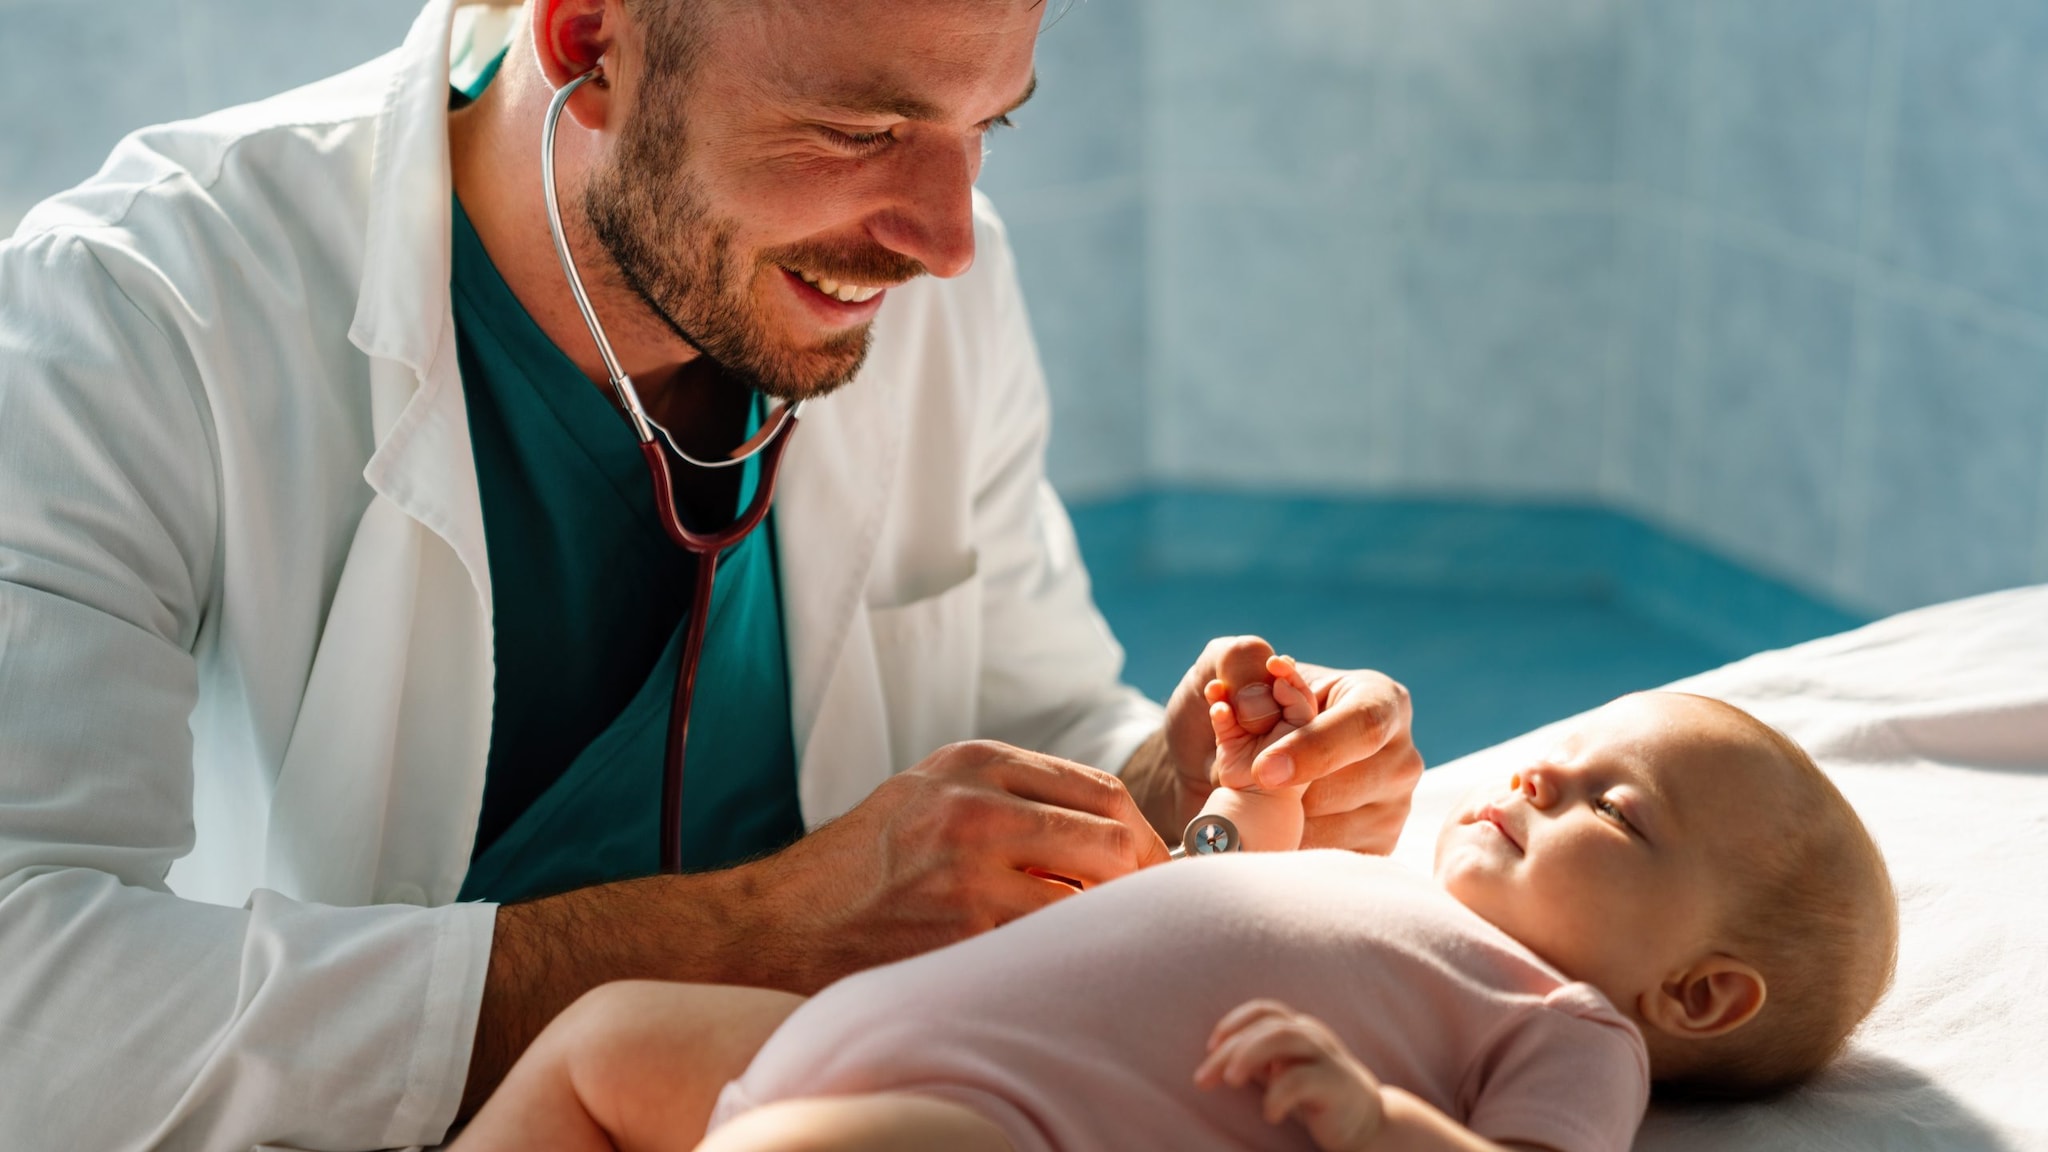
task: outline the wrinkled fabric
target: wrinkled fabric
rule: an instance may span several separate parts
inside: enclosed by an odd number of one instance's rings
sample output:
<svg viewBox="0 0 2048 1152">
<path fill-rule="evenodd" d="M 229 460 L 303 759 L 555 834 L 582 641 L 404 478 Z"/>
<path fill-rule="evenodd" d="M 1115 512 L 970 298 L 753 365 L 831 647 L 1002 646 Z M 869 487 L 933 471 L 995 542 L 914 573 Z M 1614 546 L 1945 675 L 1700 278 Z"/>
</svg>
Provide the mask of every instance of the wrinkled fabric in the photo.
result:
<svg viewBox="0 0 2048 1152">
<path fill-rule="evenodd" d="M 1113 1152 L 1124 1149 L 1309 1150 L 1315 1146 L 1299 1124 L 1267 1124 L 1258 1088 L 1200 1090 L 1191 1081 L 1213 1027 L 1230 1009 L 1255 998 L 1276 998 L 1323 1021 L 1382 1083 L 1407 1089 L 1484 1137 L 1583 1152 L 1628 1149 L 1649 1093 L 1647 1055 L 1640 1034 L 1596 989 L 1569 980 L 1420 874 L 1384 859 L 1330 850 L 1193 859 L 1160 866 L 1101 886 L 962 944 L 842 981 L 807 1002 L 776 1031 L 748 1068 L 721 1096 L 714 1127 L 767 1102 L 794 1097 L 894 1091 L 930 1094 L 971 1107 L 1004 1130 L 1016 1152 Z"/>
</svg>

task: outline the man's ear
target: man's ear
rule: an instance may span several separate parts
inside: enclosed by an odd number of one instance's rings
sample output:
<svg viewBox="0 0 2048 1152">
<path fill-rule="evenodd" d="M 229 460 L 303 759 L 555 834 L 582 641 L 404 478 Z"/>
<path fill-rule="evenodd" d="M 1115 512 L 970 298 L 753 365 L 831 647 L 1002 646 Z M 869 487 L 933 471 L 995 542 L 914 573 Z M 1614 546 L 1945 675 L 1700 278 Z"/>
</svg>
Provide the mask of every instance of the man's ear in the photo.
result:
<svg viewBox="0 0 2048 1152">
<path fill-rule="evenodd" d="M 1728 1033 L 1754 1019 L 1766 1000 L 1765 980 L 1753 966 L 1731 956 L 1717 954 L 1703 958 L 1640 997 L 1637 1006 L 1641 1018 L 1651 1026 L 1678 1039 L 1704 1039 Z"/>
<path fill-rule="evenodd" d="M 557 89 L 601 65 L 614 46 L 618 30 L 612 25 L 621 15 L 611 0 L 535 0 L 531 6 L 532 40 L 540 70 L 551 88 Z M 605 127 L 607 77 L 602 77 L 575 93 L 566 110 L 583 128 L 595 130 Z"/>
</svg>

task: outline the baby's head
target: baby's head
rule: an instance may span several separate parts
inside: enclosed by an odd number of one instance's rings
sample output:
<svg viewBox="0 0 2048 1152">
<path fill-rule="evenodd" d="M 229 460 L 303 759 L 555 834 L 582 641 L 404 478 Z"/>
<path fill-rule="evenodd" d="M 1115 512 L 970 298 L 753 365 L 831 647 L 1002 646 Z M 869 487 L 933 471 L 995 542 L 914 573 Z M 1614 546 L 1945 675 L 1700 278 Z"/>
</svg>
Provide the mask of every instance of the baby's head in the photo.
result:
<svg viewBox="0 0 2048 1152">
<path fill-rule="evenodd" d="M 1756 1096 L 1794 1085 L 1830 1060 L 1890 982 L 1897 941 L 1896 901 L 1882 856 L 1843 796 L 1795 743 L 1741 710 L 1716 700 L 1671 693 L 1646 693 L 1619 699 L 1578 724 L 1551 753 L 1470 797 L 1452 814 L 1437 843 L 1435 875 L 1452 895 L 1565 973 L 1598 988 L 1642 1028 L 1659 1088 L 1717 1095 Z"/>
</svg>

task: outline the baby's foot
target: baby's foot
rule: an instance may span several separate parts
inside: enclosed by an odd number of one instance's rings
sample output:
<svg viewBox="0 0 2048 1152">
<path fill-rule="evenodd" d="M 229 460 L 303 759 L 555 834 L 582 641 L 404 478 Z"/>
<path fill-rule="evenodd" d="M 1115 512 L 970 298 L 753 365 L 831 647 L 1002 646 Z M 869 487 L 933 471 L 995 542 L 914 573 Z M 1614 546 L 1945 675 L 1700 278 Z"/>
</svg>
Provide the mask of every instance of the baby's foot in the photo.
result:
<svg viewBox="0 0 2048 1152">
<path fill-rule="evenodd" d="M 1225 786 L 1247 789 L 1258 785 L 1251 768 L 1259 753 L 1308 723 L 1317 715 L 1317 704 L 1310 689 L 1292 658 L 1275 654 L 1265 664 L 1275 702 L 1281 707 L 1280 718 L 1269 731 L 1256 735 L 1243 726 L 1229 700 L 1229 688 L 1220 680 L 1211 681 L 1205 688 L 1205 697 L 1210 703 L 1209 713 L 1218 748 L 1211 779 Z"/>
</svg>

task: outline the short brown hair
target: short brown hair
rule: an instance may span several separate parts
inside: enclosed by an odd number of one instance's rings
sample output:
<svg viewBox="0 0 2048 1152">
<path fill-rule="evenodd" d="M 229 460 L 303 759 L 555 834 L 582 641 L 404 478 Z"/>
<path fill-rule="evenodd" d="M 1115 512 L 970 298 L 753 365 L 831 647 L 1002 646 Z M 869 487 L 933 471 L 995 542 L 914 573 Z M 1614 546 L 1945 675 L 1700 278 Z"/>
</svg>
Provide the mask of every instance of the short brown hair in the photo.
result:
<svg viewBox="0 0 2048 1152">
<path fill-rule="evenodd" d="M 1895 967 L 1898 936 L 1897 900 L 1883 855 L 1847 799 L 1804 749 L 1782 733 L 1734 706 L 1716 701 L 1748 722 L 1796 781 L 1791 804 L 1745 865 L 1723 932 L 1731 952 L 1763 973 L 1766 1001 L 1754 1019 L 1730 1033 L 1700 1042 L 1683 1075 L 1659 1082 L 1660 1093 L 1721 1098 L 1751 1098 L 1774 1094 L 1798 1085 L 1832 1060 L 1889 987 Z"/>
</svg>

